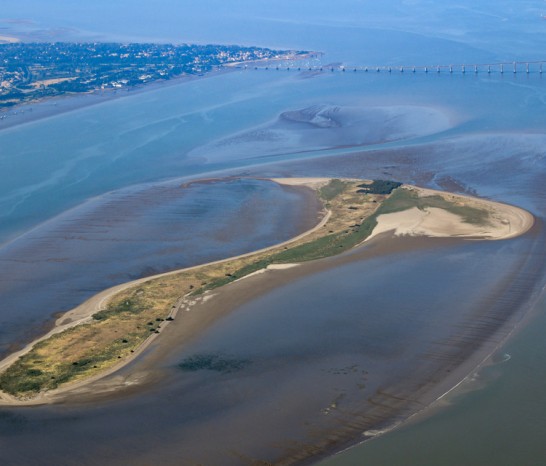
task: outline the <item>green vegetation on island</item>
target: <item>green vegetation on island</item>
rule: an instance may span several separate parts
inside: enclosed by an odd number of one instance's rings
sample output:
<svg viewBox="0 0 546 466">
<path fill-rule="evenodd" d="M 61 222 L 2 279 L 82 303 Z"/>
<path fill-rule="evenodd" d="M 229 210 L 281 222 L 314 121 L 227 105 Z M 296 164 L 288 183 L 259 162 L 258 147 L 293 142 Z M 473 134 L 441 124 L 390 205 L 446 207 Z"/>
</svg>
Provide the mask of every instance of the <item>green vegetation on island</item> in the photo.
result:
<svg viewBox="0 0 546 466">
<path fill-rule="evenodd" d="M 373 180 L 372 183 L 359 185 L 360 189 L 359 192 L 371 194 L 391 194 L 392 191 L 403 184 L 398 182 L 387 180 Z"/>
<path fill-rule="evenodd" d="M 489 213 L 487 210 L 460 204 L 450 201 L 439 195 L 425 196 L 420 196 L 415 191 L 405 189 L 401 190 L 396 190 L 389 199 L 389 202 L 383 204 L 378 210 L 378 215 L 403 211 L 416 207 L 421 210 L 429 208 L 435 208 L 442 209 L 459 216 L 467 223 L 477 225 L 483 225 L 488 223 Z"/>
</svg>

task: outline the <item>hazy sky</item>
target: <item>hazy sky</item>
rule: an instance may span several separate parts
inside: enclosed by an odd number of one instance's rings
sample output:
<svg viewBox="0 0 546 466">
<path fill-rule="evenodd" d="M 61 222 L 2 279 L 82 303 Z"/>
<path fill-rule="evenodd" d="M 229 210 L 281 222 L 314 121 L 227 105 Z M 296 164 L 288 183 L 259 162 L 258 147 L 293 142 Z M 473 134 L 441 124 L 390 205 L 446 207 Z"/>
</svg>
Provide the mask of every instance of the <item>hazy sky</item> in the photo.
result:
<svg viewBox="0 0 546 466">
<path fill-rule="evenodd" d="M 95 0 L 91 2 L 77 2 L 70 0 L 2 0 L 1 18 L 33 21 L 29 24 L 0 21 L 0 31 L 5 34 L 14 29 L 32 32 L 35 38 L 58 40 L 74 39 L 162 41 L 175 42 L 206 42 L 239 43 L 281 47 L 312 48 L 318 35 L 310 32 L 309 28 L 324 28 L 322 35 L 332 37 L 342 29 L 377 28 L 415 33 L 425 36 L 445 39 L 494 52 L 505 50 L 510 54 L 545 50 L 546 44 L 546 21 L 540 16 L 546 12 L 546 3 L 542 0 L 464 0 L 455 2 L 447 0 L 339 0 L 335 2 L 318 0 L 199 0 L 161 0 L 153 2 L 146 0 Z"/>
</svg>

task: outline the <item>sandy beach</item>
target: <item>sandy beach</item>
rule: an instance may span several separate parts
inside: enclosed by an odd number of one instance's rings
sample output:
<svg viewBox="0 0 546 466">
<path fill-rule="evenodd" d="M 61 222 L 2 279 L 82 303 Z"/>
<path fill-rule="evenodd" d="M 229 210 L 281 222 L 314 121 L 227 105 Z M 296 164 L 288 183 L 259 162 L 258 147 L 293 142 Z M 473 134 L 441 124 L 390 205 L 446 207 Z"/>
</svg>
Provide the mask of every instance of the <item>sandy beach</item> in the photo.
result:
<svg viewBox="0 0 546 466">
<path fill-rule="evenodd" d="M 528 231 L 534 225 L 534 217 L 524 210 L 516 207 L 491 201 L 487 201 L 462 195 L 451 195 L 435 190 L 411 187 L 411 189 L 417 192 L 420 197 L 440 195 L 447 199 L 457 202 L 464 202 L 468 207 L 485 208 L 489 213 L 488 222 L 478 226 L 462 222 L 460 217 L 443 209 L 433 208 L 420 209 L 414 208 L 400 212 L 381 215 L 377 218 L 378 224 L 368 239 L 368 240 L 384 232 L 391 231 L 397 236 L 459 237 L 464 238 L 475 238 L 493 240 L 501 240 L 516 237 Z"/>
</svg>

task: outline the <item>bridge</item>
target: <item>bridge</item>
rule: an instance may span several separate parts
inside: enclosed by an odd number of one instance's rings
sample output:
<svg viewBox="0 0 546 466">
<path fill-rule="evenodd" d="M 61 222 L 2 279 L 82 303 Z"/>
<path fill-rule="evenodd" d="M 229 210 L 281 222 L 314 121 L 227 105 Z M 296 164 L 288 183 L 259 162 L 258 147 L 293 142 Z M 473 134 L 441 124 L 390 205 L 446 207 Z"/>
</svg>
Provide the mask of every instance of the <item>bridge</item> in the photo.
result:
<svg viewBox="0 0 546 466">
<path fill-rule="evenodd" d="M 490 63 L 454 64 L 445 65 L 417 66 L 413 65 L 409 66 L 355 66 L 333 65 L 309 65 L 305 66 L 295 62 L 291 64 L 283 66 L 279 64 L 265 65 L 241 65 L 237 67 L 243 69 L 285 71 L 334 72 L 395 73 L 432 73 L 465 74 L 470 73 L 477 74 L 481 73 L 502 75 L 507 73 L 516 74 L 520 73 L 527 74 L 535 74 L 542 75 L 544 70 L 546 73 L 546 60 L 544 61 L 521 61 Z"/>
</svg>

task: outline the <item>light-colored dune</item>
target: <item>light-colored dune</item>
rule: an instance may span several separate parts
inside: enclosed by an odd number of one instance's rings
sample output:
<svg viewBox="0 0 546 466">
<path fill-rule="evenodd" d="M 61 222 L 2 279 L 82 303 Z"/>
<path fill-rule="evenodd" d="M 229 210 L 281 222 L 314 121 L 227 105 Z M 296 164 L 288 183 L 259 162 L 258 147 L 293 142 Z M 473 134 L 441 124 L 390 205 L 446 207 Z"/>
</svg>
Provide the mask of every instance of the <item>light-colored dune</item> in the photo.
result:
<svg viewBox="0 0 546 466">
<path fill-rule="evenodd" d="M 505 204 L 464 196 L 442 193 L 437 191 L 412 187 L 421 196 L 439 195 L 452 202 L 460 202 L 469 207 L 487 211 L 489 215 L 486 221 L 478 224 L 465 222 L 462 217 L 443 209 L 432 207 L 421 209 L 414 207 L 404 211 L 380 215 L 377 219 L 377 225 L 368 240 L 384 232 L 393 231 L 395 235 L 423 236 L 434 237 L 466 237 L 493 240 L 509 239 L 525 233 L 534 225 L 534 217 L 525 210 Z"/>
</svg>

